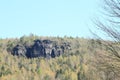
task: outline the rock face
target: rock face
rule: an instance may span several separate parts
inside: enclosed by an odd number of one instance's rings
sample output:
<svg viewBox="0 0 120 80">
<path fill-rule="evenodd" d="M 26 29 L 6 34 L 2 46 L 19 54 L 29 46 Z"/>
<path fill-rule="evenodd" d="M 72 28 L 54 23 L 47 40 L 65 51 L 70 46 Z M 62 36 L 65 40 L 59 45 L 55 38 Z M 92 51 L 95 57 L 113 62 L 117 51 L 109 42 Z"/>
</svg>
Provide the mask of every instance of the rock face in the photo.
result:
<svg viewBox="0 0 120 80">
<path fill-rule="evenodd" d="M 12 53 L 13 55 L 22 56 L 26 56 L 26 52 L 27 52 L 25 47 L 23 45 L 17 44 L 19 45 L 16 45 L 13 49 Z"/>
<path fill-rule="evenodd" d="M 70 48 L 70 44 L 68 43 L 64 43 L 60 45 L 54 45 L 53 47 L 53 41 L 49 40 L 42 40 L 36 39 L 38 40 L 34 40 L 34 44 L 30 46 L 17 45 L 13 48 L 12 53 L 14 55 L 20 56 L 24 56 L 28 58 L 42 57 L 49 58 L 47 59 L 58 57 L 62 54 L 64 53 L 64 51 L 69 49 Z"/>
<path fill-rule="evenodd" d="M 30 55 L 30 57 L 41 57 L 39 56 L 44 57 L 46 56 L 44 55 L 46 55 L 44 46 L 41 40 L 35 40 L 34 42 L 34 46 L 33 44 L 30 50 L 32 50 L 28 52 L 31 52 Z M 30 53 L 28 53 L 28 54 L 29 54 Z"/>
<path fill-rule="evenodd" d="M 52 50 L 51 55 L 52 58 L 58 57 L 62 54 L 64 53 L 64 49 L 61 48 L 61 46 L 55 45 Z"/>
</svg>

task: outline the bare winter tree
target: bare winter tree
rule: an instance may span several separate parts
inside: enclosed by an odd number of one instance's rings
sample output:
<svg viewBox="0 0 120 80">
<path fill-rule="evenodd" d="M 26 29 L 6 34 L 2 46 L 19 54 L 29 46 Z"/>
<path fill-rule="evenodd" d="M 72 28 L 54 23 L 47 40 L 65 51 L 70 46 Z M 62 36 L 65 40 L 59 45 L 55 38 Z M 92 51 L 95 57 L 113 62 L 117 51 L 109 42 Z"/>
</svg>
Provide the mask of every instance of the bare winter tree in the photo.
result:
<svg viewBox="0 0 120 80">
<path fill-rule="evenodd" d="M 104 4 L 105 4 L 103 8 L 104 8 L 105 14 L 108 19 L 106 20 L 109 21 L 109 24 L 98 21 L 97 26 L 108 35 L 113 39 L 111 40 L 120 41 L 120 0 L 104 0 Z"/>
<path fill-rule="evenodd" d="M 98 28 L 108 36 L 111 38 L 112 42 L 110 43 L 104 43 L 104 47 L 108 48 L 107 49 L 106 52 L 102 53 L 104 52 L 100 52 L 96 55 L 97 57 L 97 64 L 99 64 L 98 66 L 100 70 L 102 70 L 106 73 L 104 73 L 106 77 L 105 80 L 119 80 L 120 78 L 120 0 L 105 0 L 103 1 L 104 3 L 103 7 L 104 11 L 104 15 L 106 19 L 102 21 L 101 20 L 97 20 L 95 24 L 97 25 L 97 29 Z M 107 53 L 109 54 L 106 54 Z"/>
</svg>

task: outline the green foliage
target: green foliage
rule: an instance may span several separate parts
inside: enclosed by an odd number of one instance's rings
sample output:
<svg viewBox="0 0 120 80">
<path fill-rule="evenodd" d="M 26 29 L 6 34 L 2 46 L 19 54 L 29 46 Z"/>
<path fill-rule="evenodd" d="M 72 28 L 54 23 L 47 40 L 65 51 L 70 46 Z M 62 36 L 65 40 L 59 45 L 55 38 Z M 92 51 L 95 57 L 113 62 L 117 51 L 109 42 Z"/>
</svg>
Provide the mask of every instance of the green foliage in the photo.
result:
<svg viewBox="0 0 120 80">
<path fill-rule="evenodd" d="M 5 69 L 7 68 L 3 65 L 4 66 L 0 66 L 0 77 L 5 76 L 12 73 L 10 69 L 9 68 Z"/>
</svg>

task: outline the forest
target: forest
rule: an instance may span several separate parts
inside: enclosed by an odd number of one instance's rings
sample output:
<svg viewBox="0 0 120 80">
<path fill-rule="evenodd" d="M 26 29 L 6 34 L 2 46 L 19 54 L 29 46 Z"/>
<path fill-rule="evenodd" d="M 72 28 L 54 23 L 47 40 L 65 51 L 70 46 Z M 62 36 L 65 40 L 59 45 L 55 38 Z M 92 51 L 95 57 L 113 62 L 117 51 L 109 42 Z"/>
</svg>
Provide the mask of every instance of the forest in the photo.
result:
<svg viewBox="0 0 120 80">
<path fill-rule="evenodd" d="M 120 75 L 119 69 L 120 65 L 118 61 L 120 60 L 119 58 L 118 58 L 114 55 L 112 55 L 113 50 L 110 49 L 114 49 L 107 45 L 109 44 L 113 46 L 115 50 L 120 51 L 119 46 L 120 46 L 119 43 L 118 43 L 111 41 L 107 41 L 96 39 L 88 39 L 76 37 L 77 38 L 69 37 L 42 37 L 38 36 L 31 34 L 33 35 L 25 36 L 24 36 L 20 38 L 16 38 L 0 39 L 0 80 L 118 80 Z M 52 41 L 56 41 L 59 45 L 60 44 L 63 42 L 69 42 L 71 45 L 71 50 L 66 50 L 63 54 L 58 57 L 48 59 L 43 57 L 39 57 L 29 58 L 23 56 L 11 55 L 11 52 L 10 52 L 18 43 L 31 45 L 35 39 L 42 39 L 40 40 L 48 39 Z"/>
</svg>

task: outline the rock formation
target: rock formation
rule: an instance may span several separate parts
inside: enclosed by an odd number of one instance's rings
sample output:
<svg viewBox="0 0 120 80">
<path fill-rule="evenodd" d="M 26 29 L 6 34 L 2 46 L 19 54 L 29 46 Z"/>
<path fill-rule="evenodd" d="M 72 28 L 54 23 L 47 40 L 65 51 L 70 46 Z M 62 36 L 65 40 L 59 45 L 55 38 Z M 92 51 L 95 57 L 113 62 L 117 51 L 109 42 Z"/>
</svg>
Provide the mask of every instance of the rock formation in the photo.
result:
<svg viewBox="0 0 120 80">
<path fill-rule="evenodd" d="M 65 50 L 69 50 L 70 48 L 70 43 L 64 42 L 63 44 L 59 45 L 55 44 L 57 45 L 53 45 L 53 41 L 49 40 L 42 40 L 36 39 L 38 40 L 34 40 L 34 44 L 30 46 L 23 45 L 25 46 L 21 45 L 23 44 L 19 45 L 21 44 L 15 46 L 12 51 L 12 54 L 18 56 L 23 56 L 29 58 L 44 57 L 49 59 L 52 58 L 58 57 L 62 54 L 63 54 Z"/>
</svg>

